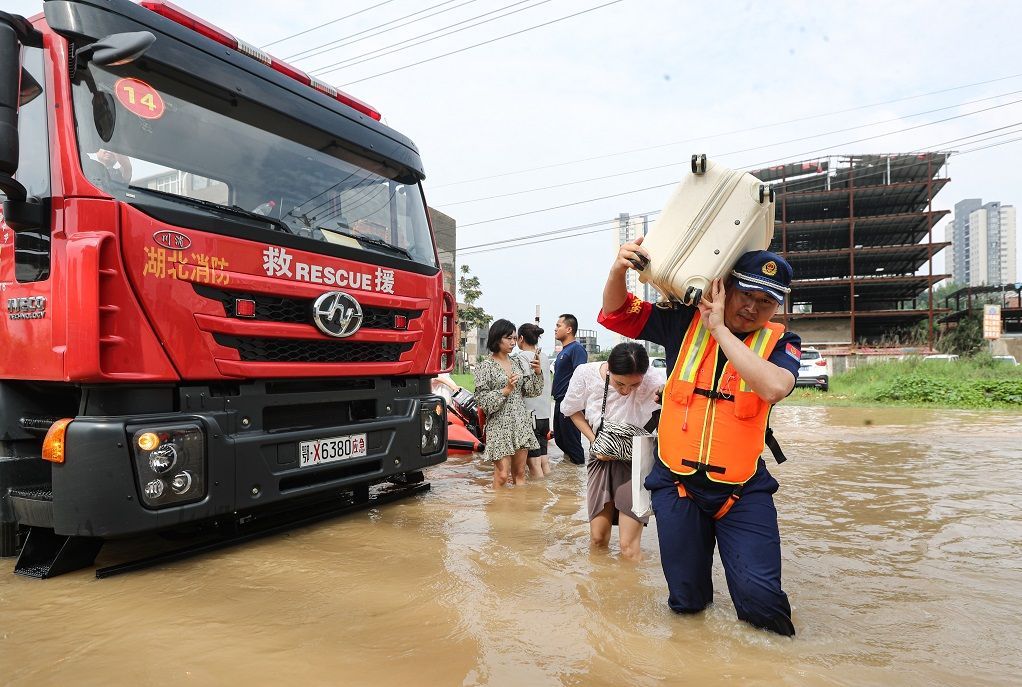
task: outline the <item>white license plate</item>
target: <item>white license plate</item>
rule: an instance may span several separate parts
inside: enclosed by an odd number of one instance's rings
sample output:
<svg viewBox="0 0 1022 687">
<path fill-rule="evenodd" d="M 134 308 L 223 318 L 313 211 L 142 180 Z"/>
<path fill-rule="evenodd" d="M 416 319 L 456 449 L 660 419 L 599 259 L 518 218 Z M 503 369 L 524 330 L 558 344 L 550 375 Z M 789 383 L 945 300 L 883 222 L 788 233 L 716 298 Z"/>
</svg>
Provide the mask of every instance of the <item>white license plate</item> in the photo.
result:
<svg viewBox="0 0 1022 687">
<path fill-rule="evenodd" d="M 345 460 L 350 458 L 366 456 L 367 452 L 366 434 L 363 433 L 302 442 L 299 443 L 299 467 L 307 467 Z"/>
</svg>

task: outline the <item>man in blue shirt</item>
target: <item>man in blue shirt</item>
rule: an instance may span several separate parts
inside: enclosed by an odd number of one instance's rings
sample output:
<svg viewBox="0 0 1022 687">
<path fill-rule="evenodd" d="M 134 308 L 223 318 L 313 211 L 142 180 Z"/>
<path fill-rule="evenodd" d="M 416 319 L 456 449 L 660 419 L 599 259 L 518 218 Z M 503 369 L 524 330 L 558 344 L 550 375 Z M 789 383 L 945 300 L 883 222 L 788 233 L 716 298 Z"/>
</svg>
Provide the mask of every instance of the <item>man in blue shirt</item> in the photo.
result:
<svg viewBox="0 0 1022 687">
<path fill-rule="evenodd" d="M 555 442 L 570 462 L 576 465 L 584 465 L 585 457 L 580 438 L 580 432 L 571 420 L 563 415 L 560 410 L 560 404 L 567 392 L 571 378 L 576 368 L 588 361 L 588 355 L 583 346 L 576 341 L 578 325 L 576 317 L 571 314 L 562 314 L 557 321 L 554 332 L 555 339 L 562 344 L 562 348 L 555 361 L 552 391 L 555 402 L 553 425 Z"/>
</svg>

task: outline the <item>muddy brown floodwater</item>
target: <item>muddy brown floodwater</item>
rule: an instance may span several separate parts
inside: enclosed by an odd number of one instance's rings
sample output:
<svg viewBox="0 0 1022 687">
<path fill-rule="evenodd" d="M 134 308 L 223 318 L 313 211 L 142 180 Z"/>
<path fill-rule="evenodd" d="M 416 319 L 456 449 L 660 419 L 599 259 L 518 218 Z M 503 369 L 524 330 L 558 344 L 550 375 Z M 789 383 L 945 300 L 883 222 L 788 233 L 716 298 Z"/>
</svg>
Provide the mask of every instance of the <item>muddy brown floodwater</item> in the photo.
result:
<svg viewBox="0 0 1022 687">
<path fill-rule="evenodd" d="M 1022 671 L 1022 413 L 780 406 L 772 420 L 790 461 L 770 468 L 782 484 L 777 498 L 784 551 L 784 586 L 792 601 L 798 637 L 790 641 L 738 623 L 717 561 L 714 606 L 697 617 L 678 617 L 668 611 L 653 522 L 643 538 L 644 561 L 629 565 L 612 550 L 591 556 L 583 513 L 584 470 L 559 462 L 549 479 L 494 494 L 490 473 L 468 457 L 456 457 L 428 473 L 433 489 L 426 495 L 164 567 L 99 581 L 90 569 L 43 582 L 12 576 L 13 558 L 0 563 L 0 685 L 585 685 L 1018 685 Z"/>
</svg>

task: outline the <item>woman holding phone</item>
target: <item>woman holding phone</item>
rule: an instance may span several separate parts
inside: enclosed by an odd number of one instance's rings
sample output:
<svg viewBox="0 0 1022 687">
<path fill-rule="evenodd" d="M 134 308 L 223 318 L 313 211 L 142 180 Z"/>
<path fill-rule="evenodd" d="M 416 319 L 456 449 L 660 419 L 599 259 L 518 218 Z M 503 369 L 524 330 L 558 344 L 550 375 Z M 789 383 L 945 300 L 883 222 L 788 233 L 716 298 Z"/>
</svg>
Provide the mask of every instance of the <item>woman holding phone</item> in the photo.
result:
<svg viewBox="0 0 1022 687">
<path fill-rule="evenodd" d="M 540 447 L 532 430 L 531 418 L 525 406 L 524 397 L 537 397 L 543 391 L 543 378 L 540 372 L 538 358 L 527 364 L 521 357 L 510 355 L 518 339 L 514 324 L 505 319 L 499 319 L 490 326 L 487 342 L 491 354 L 478 365 L 474 373 L 476 402 L 486 414 L 484 459 L 494 463 L 493 488 L 504 487 L 512 478 L 516 485 L 524 485 L 527 451 Z"/>
<path fill-rule="evenodd" d="M 538 345 L 544 330 L 535 324 L 525 323 L 518 328 L 518 354 L 530 367 L 534 359 L 539 359 L 539 370 L 543 380 L 543 391 L 538 397 L 525 399 L 525 404 L 532 416 L 532 425 L 539 448 L 528 451 L 527 462 L 529 473 L 534 478 L 550 475 L 551 468 L 547 450 L 551 411 L 551 389 L 552 381 L 549 369 L 549 360 L 542 352 Z"/>
</svg>

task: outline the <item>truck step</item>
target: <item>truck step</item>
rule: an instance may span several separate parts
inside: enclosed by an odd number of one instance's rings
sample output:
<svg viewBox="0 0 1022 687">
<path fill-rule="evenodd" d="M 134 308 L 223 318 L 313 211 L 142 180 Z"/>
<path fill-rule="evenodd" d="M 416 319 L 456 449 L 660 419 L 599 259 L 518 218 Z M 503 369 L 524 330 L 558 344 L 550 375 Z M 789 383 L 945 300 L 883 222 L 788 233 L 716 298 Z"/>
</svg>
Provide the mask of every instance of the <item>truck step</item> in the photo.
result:
<svg viewBox="0 0 1022 687">
<path fill-rule="evenodd" d="M 92 566 L 103 544 L 103 540 L 98 538 L 56 535 L 51 528 L 41 527 L 31 527 L 14 569 L 15 574 L 38 579 L 44 579 L 83 568 Z"/>
<path fill-rule="evenodd" d="M 9 492 L 9 501 L 15 514 L 15 519 L 23 525 L 53 529 L 52 491 L 45 488 L 11 488 Z"/>
</svg>

